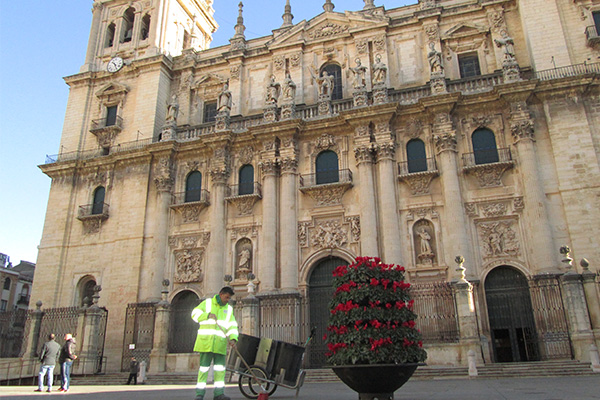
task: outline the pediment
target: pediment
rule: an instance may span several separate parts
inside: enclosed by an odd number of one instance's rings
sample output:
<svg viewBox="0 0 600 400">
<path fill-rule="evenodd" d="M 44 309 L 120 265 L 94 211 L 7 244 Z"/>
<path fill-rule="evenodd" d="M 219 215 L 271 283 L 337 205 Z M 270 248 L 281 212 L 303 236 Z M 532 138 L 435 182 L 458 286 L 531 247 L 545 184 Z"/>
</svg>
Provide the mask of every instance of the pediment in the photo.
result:
<svg viewBox="0 0 600 400">
<path fill-rule="evenodd" d="M 200 87 L 207 86 L 221 86 L 228 81 L 227 79 L 219 75 L 213 73 L 209 73 L 196 80 L 192 86 L 192 89 L 196 89 Z"/>
<path fill-rule="evenodd" d="M 129 90 L 129 89 L 126 85 L 118 83 L 119 82 L 111 82 L 102 87 L 96 94 L 97 97 L 104 97 L 113 95 L 118 94 L 126 94 Z"/>
<path fill-rule="evenodd" d="M 474 36 L 478 36 L 486 34 L 489 32 L 489 28 L 480 25 L 467 23 L 462 23 L 455 26 L 449 30 L 445 32 L 442 36 L 442 40 L 452 39 L 456 39 L 464 37 Z"/>
<path fill-rule="evenodd" d="M 380 13 L 347 12 L 343 13 L 323 13 L 308 21 L 302 21 L 289 29 L 281 32 L 275 31 L 273 40 L 266 45 L 270 48 L 284 47 L 301 43 L 306 44 L 328 40 L 348 36 L 361 31 L 378 28 L 389 23 L 389 18 Z"/>
</svg>

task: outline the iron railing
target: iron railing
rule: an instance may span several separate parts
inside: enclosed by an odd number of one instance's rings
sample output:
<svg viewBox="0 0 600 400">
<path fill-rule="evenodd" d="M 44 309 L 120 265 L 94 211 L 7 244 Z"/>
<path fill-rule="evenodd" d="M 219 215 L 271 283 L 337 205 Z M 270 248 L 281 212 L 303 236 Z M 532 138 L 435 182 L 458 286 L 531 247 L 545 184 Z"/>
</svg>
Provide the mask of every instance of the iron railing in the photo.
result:
<svg viewBox="0 0 600 400">
<path fill-rule="evenodd" d="M 122 130 L 123 125 L 123 121 L 122 117 L 118 116 L 116 116 L 115 122 L 111 124 L 107 124 L 107 118 L 103 118 L 94 120 L 92 120 L 90 132 L 103 130 L 109 128 L 109 129 Z"/>
<path fill-rule="evenodd" d="M 229 185 L 226 198 L 233 198 L 243 196 L 254 195 L 260 197 L 262 196 L 261 188 L 262 189 L 260 182 L 249 182 L 245 183 L 233 185 Z"/>
<path fill-rule="evenodd" d="M 430 172 L 437 171 L 437 168 L 435 158 L 424 158 L 420 159 L 415 159 L 408 161 L 398 163 L 399 176 L 404 176 L 415 173 Z"/>
<path fill-rule="evenodd" d="M 181 205 L 187 203 L 199 203 L 210 204 L 210 194 L 207 190 L 201 189 L 191 190 L 177 193 L 172 196 L 172 205 Z"/>
<path fill-rule="evenodd" d="M 599 41 L 600 41 L 600 36 L 598 32 L 598 27 L 597 29 L 596 25 L 594 25 L 586 27 L 586 37 L 588 42 L 591 43 L 595 43 Z"/>
<path fill-rule="evenodd" d="M 78 211 L 78 219 L 97 218 L 102 218 L 106 219 L 109 215 L 109 205 L 105 203 L 93 203 L 95 204 L 80 205 Z"/>
<path fill-rule="evenodd" d="M 135 357 L 139 362 L 144 361 L 149 365 L 150 361 L 150 355 L 153 345 L 156 308 L 154 303 L 131 303 L 127 305 L 124 331 L 122 361 L 122 371 L 128 371 L 130 363 L 131 357 Z"/>
<path fill-rule="evenodd" d="M 456 306 L 452 286 L 450 282 L 435 282 L 426 284 L 413 284 L 409 289 L 410 296 L 414 301 L 414 306 L 413 310 L 417 315 L 416 326 L 421 331 L 424 344 L 441 343 L 458 343 L 460 336 Z"/>
<path fill-rule="evenodd" d="M 142 139 L 144 140 L 139 140 L 117 144 L 111 147 L 108 153 L 103 149 L 100 148 L 96 149 L 80 151 L 66 152 L 54 155 L 46 155 L 45 164 L 51 164 L 51 163 L 91 159 L 93 158 L 142 149 L 154 142 L 151 139 Z"/>
<path fill-rule="evenodd" d="M 260 297 L 260 335 L 266 337 L 300 345 L 304 344 L 305 334 L 308 330 L 307 322 L 303 316 L 302 308 L 306 306 L 306 300 L 297 294 L 280 294 L 282 295 Z"/>
<path fill-rule="evenodd" d="M 0 312 L 0 358 L 18 357 L 20 353 L 24 335 L 24 330 L 26 323 L 28 313 L 27 310 L 19 309 L 11 311 Z"/>
<path fill-rule="evenodd" d="M 305 188 L 319 185 L 330 184 L 345 184 L 352 183 L 352 172 L 348 169 L 339 170 L 323 171 L 317 173 L 301 175 L 300 178 L 300 186 Z"/>
<path fill-rule="evenodd" d="M 499 149 L 480 150 L 470 153 L 465 153 L 462 155 L 463 165 L 466 169 L 480 165 L 495 163 L 508 163 L 512 162 L 512 158 L 510 148 L 497 148 Z"/>
<path fill-rule="evenodd" d="M 51 333 L 55 334 L 57 339 L 63 338 L 65 334 L 70 333 L 75 336 L 76 335 L 79 322 L 80 308 L 76 307 L 61 307 L 59 308 L 51 308 L 43 310 L 43 316 L 41 321 L 40 334 L 36 354 L 40 354 L 42 348 L 48 337 Z"/>
</svg>

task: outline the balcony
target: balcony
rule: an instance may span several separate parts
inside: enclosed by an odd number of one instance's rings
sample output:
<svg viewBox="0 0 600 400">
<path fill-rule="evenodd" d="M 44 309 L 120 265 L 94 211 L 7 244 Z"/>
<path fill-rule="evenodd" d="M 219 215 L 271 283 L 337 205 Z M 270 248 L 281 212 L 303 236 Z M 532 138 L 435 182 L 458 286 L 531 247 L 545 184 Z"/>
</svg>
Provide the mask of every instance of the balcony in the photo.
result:
<svg viewBox="0 0 600 400">
<path fill-rule="evenodd" d="M 600 36 L 598 33 L 598 28 L 595 26 L 597 25 L 594 25 L 586 27 L 586 32 L 587 44 L 591 47 L 593 47 L 599 44 L 600 44 Z"/>
<path fill-rule="evenodd" d="M 251 182 L 249 183 L 244 183 L 240 185 L 230 185 L 225 200 L 236 206 L 239 215 L 251 215 L 253 210 L 254 205 L 258 200 L 262 198 L 261 187 L 260 183 L 256 182 Z"/>
<path fill-rule="evenodd" d="M 327 206 L 340 205 L 344 193 L 353 186 L 352 179 L 352 172 L 347 168 L 342 170 L 326 171 L 313 174 L 300 175 L 300 191 L 312 197 L 318 207 Z"/>
<path fill-rule="evenodd" d="M 77 218 L 82 221 L 86 220 L 95 219 L 103 220 L 108 219 L 109 215 L 109 205 L 105 203 L 98 203 L 85 205 L 80 206 L 78 210 L 78 214 Z"/>
<path fill-rule="evenodd" d="M 93 120 L 91 125 L 90 132 L 96 136 L 98 141 L 99 146 L 104 149 L 107 149 L 111 147 L 112 143 L 118 134 L 122 131 L 123 125 L 123 121 L 121 117 L 117 116 L 114 121 L 109 121 L 108 118 Z"/>
<path fill-rule="evenodd" d="M 172 200 L 171 208 L 179 214 L 181 218 L 181 223 L 188 223 L 199 222 L 200 218 L 200 213 L 202 210 L 210 205 L 210 191 L 198 189 L 196 190 L 189 190 L 185 192 L 181 192 L 173 195 Z"/>
<path fill-rule="evenodd" d="M 398 179 L 407 183 L 413 196 L 426 195 L 430 193 L 430 184 L 433 178 L 439 175 L 439 172 L 436 165 L 435 158 L 428 158 L 424 159 L 419 159 L 398 163 Z"/>
<path fill-rule="evenodd" d="M 28 305 L 30 300 L 30 296 L 21 294 L 18 298 L 17 300 L 17 304 L 20 305 Z"/>
<path fill-rule="evenodd" d="M 466 153 L 462 155 L 463 165 L 463 172 L 468 173 L 473 173 L 477 179 L 481 187 L 494 187 L 503 186 L 501 178 L 505 171 L 513 167 L 514 163 L 509 148 L 498 148 L 500 149 L 481 150 L 471 153 Z"/>
</svg>

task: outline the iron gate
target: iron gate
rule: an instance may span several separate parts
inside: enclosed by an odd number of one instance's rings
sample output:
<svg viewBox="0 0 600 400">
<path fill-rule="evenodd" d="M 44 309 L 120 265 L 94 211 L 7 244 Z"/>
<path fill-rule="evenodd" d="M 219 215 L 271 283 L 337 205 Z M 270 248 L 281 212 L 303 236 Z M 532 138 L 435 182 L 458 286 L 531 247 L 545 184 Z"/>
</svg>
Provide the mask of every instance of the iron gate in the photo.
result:
<svg viewBox="0 0 600 400">
<path fill-rule="evenodd" d="M 127 305 L 124 334 L 122 364 L 122 371 L 128 371 L 131 357 L 135 357 L 138 362 L 145 361 L 149 364 L 151 352 L 153 345 L 155 314 L 156 309 L 154 303 L 132 303 Z"/>
<path fill-rule="evenodd" d="M 168 348 L 168 353 L 192 353 L 198 330 L 198 325 L 191 317 L 191 312 L 200 302 L 199 297 L 193 292 L 189 291 L 185 291 L 178 294 L 172 301 L 170 315 L 170 324 Z"/>
<path fill-rule="evenodd" d="M 432 282 L 434 283 L 416 284 L 411 285 L 409 293 L 414 302 L 414 312 L 417 314 L 416 325 L 422 334 L 423 342 L 427 344 L 436 343 L 458 343 L 460 338 L 455 299 L 451 283 L 447 282 Z"/>
</svg>

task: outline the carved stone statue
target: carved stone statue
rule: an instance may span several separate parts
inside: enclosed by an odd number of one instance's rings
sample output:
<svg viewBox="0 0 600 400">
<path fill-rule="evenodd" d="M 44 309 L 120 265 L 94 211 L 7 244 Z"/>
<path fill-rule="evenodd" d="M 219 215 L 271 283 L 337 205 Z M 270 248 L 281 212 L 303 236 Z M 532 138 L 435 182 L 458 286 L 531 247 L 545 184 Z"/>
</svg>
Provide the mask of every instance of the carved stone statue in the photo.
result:
<svg viewBox="0 0 600 400">
<path fill-rule="evenodd" d="M 358 57 L 355 61 L 357 65 L 353 68 L 348 68 L 354 75 L 354 83 L 353 85 L 355 89 L 364 89 L 366 85 L 366 74 L 367 68 L 361 64 L 361 61 Z"/>
<path fill-rule="evenodd" d="M 502 47 L 505 60 L 512 61 L 515 59 L 514 46 L 514 40 L 510 37 L 508 35 L 506 31 L 502 31 L 502 38 L 494 40 L 497 46 L 498 47 Z"/>
<path fill-rule="evenodd" d="M 295 98 L 296 90 L 296 85 L 291 78 L 290 73 L 286 72 L 285 80 L 284 81 L 282 91 L 282 96 L 284 101 L 288 103 L 293 102 Z"/>
<path fill-rule="evenodd" d="M 387 67 L 381 60 L 381 55 L 376 55 L 375 59 L 376 63 L 372 65 L 373 81 L 373 86 L 384 86 L 386 83 L 387 71 Z"/>
<path fill-rule="evenodd" d="M 444 72 L 444 68 L 442 64 L 442 54 L 435 49 L 435 43 L 431 42 L 429 45 L 430 47 L 430 51 L 428 54 L 428 58 L 430 69 L 431 74 L 441 74 Z"/>
<path fill-rule="evenodd" d="M 419 232 L 417 232 L 417 233 L 420 238 L 420 254 L 433 254 L 430 243 L 431 237 L 424 227 L 423 226 Z"/>
<path fill-rule="evenodd" d="M 327 73 L 327 71 L 323 71 L 321 77 L 317 76 L 311 68 L 310 71 L 313 78 L 317 83 L 319 91 L 319 97 L 324 98 L 331 99 L 332 94 L 334 87 L 334 78 Z"/>
<path fill-rule="evenodd" d="M 232 96 L 229 90 L 228 81 L 224 85 L 222 90 L 219 95 L 217 105 L 217 111 L 220 113 L 228 113 L 231 111 L 232 103 Z"/>
<path fill-rule="evenodd" d="M 276 76 L 272 75 L 269 83 L 267 86 L 267 88 L 265 100 L 266 105 L 276 105 L 279 97 L 281 85 L 279 83 L 275 82 L 275 77 Z"/>
<path fill-rule="evenodd" d="M 238 269 L 242 269 L 243 268 L 248 269 L 251 257 L 250 251 L 248 248 L 244 248 L 238 255 L 238 260 L 239 258 L 238 265 Z"/>
<path fill-rule="evenodd" d="M 179 108 L 178 98 L 177 94 L 173 94 L 170 103 L 168 103 L 167 108 L 166 121 L 172 121 L 176 122 L 177 116 L 178 118 Z"/>
</svg>

